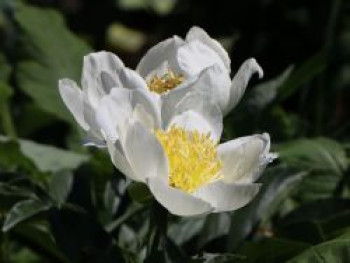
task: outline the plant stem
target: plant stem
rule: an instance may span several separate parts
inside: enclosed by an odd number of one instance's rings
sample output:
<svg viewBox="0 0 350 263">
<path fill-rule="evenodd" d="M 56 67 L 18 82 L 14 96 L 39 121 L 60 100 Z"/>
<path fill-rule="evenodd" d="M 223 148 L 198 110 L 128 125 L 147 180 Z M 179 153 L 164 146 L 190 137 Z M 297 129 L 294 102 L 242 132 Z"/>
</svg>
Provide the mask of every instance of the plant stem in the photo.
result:
<svg viewBox="0 0 350 263">
<path fill-rule="evenodd" d="M 3 130 L 5 134 L 9 137 L 16 140 L 17 136 L 11 115 L 8 103 L 7 101 L 4 102 L 2 102 L 0 107 L 2 126 Z"/>
<path fill-rule="evenodd" d="M 150 218 L 149 233 L 148 240 L 149 240 L 147 248 L 147 257 L 148 257 L 155 254 L 159 249 L 159 248 L 164 249 L 166 240 L 167 232 L 168 217 L 168 213 L 167 210 L 156 201 L 155 200 L 150 211 Z"/>
</svg>

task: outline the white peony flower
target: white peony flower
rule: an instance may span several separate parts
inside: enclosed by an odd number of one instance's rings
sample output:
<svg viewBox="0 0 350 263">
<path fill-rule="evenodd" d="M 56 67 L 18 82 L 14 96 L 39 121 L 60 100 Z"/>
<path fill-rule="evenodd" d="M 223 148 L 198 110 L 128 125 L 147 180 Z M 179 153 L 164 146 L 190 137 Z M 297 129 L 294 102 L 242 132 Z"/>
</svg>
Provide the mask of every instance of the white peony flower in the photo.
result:
<svg viewBox="0 0 350 263">
<path fill-rule="evenodd" d="M 208 94 L 213 102 L 219 105 L 224 115 L 228 114 L 236 105 L 243 95 L 250 79 L 254 73 L 258 73 L 260 79 L 263 75 L 263 71 L 254 58 L 250 58 L 244 62 L 232 80 L 230 78 L 230 66 L 231 62 L 228 54 L 219 42 L 213 39 L 202 29 L 198 27 L 192 27 L 188 32 L 185 39 L 175 36 L 161 42 L 150 49 L 141 60 L 135 70 L 145 79 L 149 90 L 160 95 L 163 102 L 163 118 L 166 118 L 168 113 L 185 94 L 194 90 Z"/>
<path fill-rule="evenodd" d="M 259 191 L 260 185 L 255 182 L 267 164 L 275 158 L 275 154 L 269 153 L 270 145 L 270 139 L 268 134 L 255 135 L 240 138 L 218 145 L 222 130 L 222 114 L 219 106 L 211 103 L 206 96 L 195 93 L 189 93 L 175 106 L 167 124 L 161 123 L 161 111 L 157 110 L 158 104 L 142 90 L 113 89 L 111 93 L 102 99 L 101 106 L 97 112 L 97 122 L 106 135 L 106 139 L 109 153 L 114 164 L 120 171 L 133 180 L 146 183 L 158 202 L 173 214 L 184 216 L 191 216 L 209 213 L 235 210 L 248 204 Z"/>
<path fill-rule="evenodd" d="M 246 60 L 231 81 L 230 76 L 230 59 L 224 48 L 215 40 L 209 37 L 205 31 L 198 27 L 194 27 L 189 30 L 185 39 L 175 36 L 161 42 L 150 49 L 141 60 L 135 71 L 125 67 L 123 63 L 116 55 L 104 51 L 90 54 L 84 57 L 84 63 L 81 83 L 82 90 L 78 89 L 76 83 L 69 79 L 63 79 L 59 81 L 59 90 L 64 102 L 82 128 L 87 131 L 90 144 L 104 144 L 103 135 L 95 124 L 94 114 L 99 105 L 101 97 L 109 93 L 112 88 L 142 89 L 153 94 L 155 98 L 161 104 L 163 121 L 168 122 L 174 107 L 187 93 L 195 91 L 204 93 L 210 96 L 212 102 L 218 104 L 225 116 L 240 100 L 251 77 L 256 71 L 262 78 L 263 72 L 261 68 L 253 58 Z"/>
<path fill-rule="evenodd" d="M 263 74 L 262 70 L 255 60 L 251 58 L 245 61 L 231 82 L 230 75 L 230 60 L 228 54 L 218 42 L 210 37 L 203 29 L 194 26 L 188 32 L 185 40 L 175 36 L 159 43 L 150 49 L 141 60 L 135 71 L 125 67 L 123 63 L 116 55 L 104 51 L 90 54 L 85 57 L 82 72 L 81 91 L 75 82 L 69 79 L 63 79 L 59 81 L 59 90 L 64 102 L 82 128 L 87 132 L 88 144 L 103 146 L 105 142 L 105 137 L 95 119 L 95 113 L 100 104 L 101 98 L 115 88 L 135 89 L 143 90 L 149 94 L 161 109 L 161 121 L 163 126 L 168 123 L 175 107 L 187 94 L 193 92 L 204 93 L 213 103 L 218 105 L 225 115 L 240 101 L 251 75 L 257 72 L 261 78 Z"/>
</svg>

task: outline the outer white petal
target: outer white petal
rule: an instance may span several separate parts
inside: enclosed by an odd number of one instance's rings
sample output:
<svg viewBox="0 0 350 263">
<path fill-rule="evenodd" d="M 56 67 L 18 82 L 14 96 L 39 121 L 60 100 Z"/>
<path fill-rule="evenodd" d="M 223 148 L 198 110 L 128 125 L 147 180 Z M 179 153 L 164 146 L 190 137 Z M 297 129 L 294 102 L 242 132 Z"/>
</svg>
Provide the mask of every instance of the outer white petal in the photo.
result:
<svg viewBox="0 0 350 263">
<path fill-rule="evenodd" d="M 161 126 L 161 118 L 160 105 L 159 96 L 154 95 L 154 94 L 144 90 L 139 89 L 141 90 L 135 90 L 131 91 L 131 93 L 130 102 L 134 110 L 136 109 L 137 105 L 142 105 L 142 110 L 149 116 L 145 119 L 139 119 L 139 122 L 145 125 L 149 124 L 149 118 L 153 118 L 152 119 L 154 125 L 153 129 L 158 128 Z M 142 115 L 145 116 L 145 114 Z"/>
<path fill-rule="evenodd" d="M 203 93 L 210 98 L 212 102 L 220 106 L 221 110 L 224 110 L 227 106 L 229 100 L 231 81 L 230 77 L 227 71 L 222 69 L 216 64 L 215 64 L 203 70 L 200 74 L 197 80 L 191 84 L 191 89 Z"/>
<path fill-rule="evenodd" d="M 120 68 L 124 67 L 123 62 L 114 54 L 109 52 L 101 51 L 102 52 L 91 53 L 84 57 L 83 67 L 82 78 L 81 82 L 84 90 L 88 96 L 90 103 L 95 107 L 99 106 L 98 105 L 99 100 L 104 94 L 108 93 L 108 89 L 114 86 L 113 83 L 118 83 L 115 72 Z"/>
<path fill-rule="evenodd" d="M 199 40 L 208 46 L 216 52 L 222 60 L 226 67 L 229 72 L 230 72 L 230 66 L 231 62 L 229 56 L 227 52 L 219 42 L 209 36 L 202 28 L 195 26 L 188 31 L 188 32 L 186 36 L 186 41 L 191 42 L 189 41 Z"/>
<path fill-rule="evenodd" d="M 211 139 L 215 142 L 219 141 L 220 137 L 220 132 L 219 134 L 217 130 L 214 129 L 217 127 L 213 127 L 205 118 L 195 111 L 190 110 L 185 112 L 184 112 L 179 115 L 174 116 L 169 125 L 169 128 L 174 125 L 183 128 L 188 131 L 198 131 L 204 134 L 210 134 Z M 222 125 L 220 130 L 221 131 L 222 129 Z"/>
<path fill-rule="evenodd" d="M 194 194 L 196 197 L 200 198 L 209 203 L 214 207 L 214 212 L 232 211 L 240 208 L 246 205 L 255 197 L 259 190 L 261 184 L 228 184 L 221 181 L 217 181 L 206 185 L 197 190 Z"/>
<path fill-rule="evenodd" d="M 170 213 L 181 216 L 193 216 L 205 214 L 213 210 L 210 204 L 183 191 L 169 186 L 166 182 L 163 181 L 158 178 L 150 178 L 148 181 L 149 188 L 158 202 L 166 208 Z"/>
<path fill-rule="evenodd" d="M 177 59 L 180 67 L 182 71 L 186 78 L 193 76 L 198 74 L 206 68 L 211 66 L 215 64 L 219 66 L 223 71 L 228 71 L 222 60 L 216 52 L 209 47 L 198 40 L 195 40 L 185 44 L 178 49 L 177 55 Z"/>
<path fill-rule="evenodd" d="M 133 111 L 132 106 L 130 102 L 130 90 L 124 89 L 113 89 L 111 93 L 103 98 L 97 111 L 96 115 L 96 119 L 98 124 L 106 138 L 114 142 L 119 138 L 119 133 L 125 133 L 126 131 L 127 123 L 132 115 Z"/>
<path fill-rule="evenodd" d="M 131 120 L 138 121 L 150 129 L 154 129 L 160 127 L 160 111 L 156 101 L 152 96 L 143 90 L 132 90 L 121 88 L 113 89 L 110 94 L 104 97 L 101 101 L 99 109 L 97 111 L 96 119 L 105 136 L 110 140 L 114 141 L 118 139 L 121 135 L 125 134 L 128 124 Z"/>
<path fill-rule="evenodd" d="M 179 106 L 177 104 L 188 94 L 195 92 L 198 94 L 200 93 L 205 94 L 200 96 L 209 97 L 211 102 L 220 106 L 221 110 L 226 107 L 228 102 L 229 96 L 229 90 L 231 83 L 231 81 L 227 72 L 220 69 L 216 64 L 203 70 L 199 75 L 192 77 L 185 82 L 169 92 L 163 95 L 162 96 L 162 115 L 163 127 L 166 127 L 170 120 L 174 114 L 174 109 Z M 195 105 L 190 106 L 194 107 Z"/>
<path fill-rule="evenodd" d="M 227 183 L 250 183 L 257 180 L 265 166 L 274 159 L 277 155 L 269 153 L 270 145 L 270 139 L 267 133 L 260 135 L 256 135 L 239 138 L 219 145 L 218 148 L 218 153 L 219 157 L 223 162 L 223 169 L 222 171 L 224 176 L 223 181 Z"/>
<path fill-rule="evenodd" d="M 254 58 L 250 58 L 243 63 L 234 77 L 232 81 L 230 92 L 229 101 L 228 105 L 224 111 L 224 115 L 228 114 L 231 110 L 235 107 L 242 97 L 245 91 L 249 81 L 253 74 L 258 73 L 259 78 L 263 78 L 263 71 L 261 67 L 259 65 Z"/>
<path fill-rule="evenodd" d="M 139 180 L 144 182 L 150 178 L 158 178 L 166 183 L 168 182 L 168 163 L 167 158 L 163 149 L 160 143 L 156 137 L 147 130 L 139 123 L 134 123 L 129 125 L 130 126 L 126 134 L 125 140 L 125 144 L 123 146 L 128 162 L 129 161 L 130 165 L 135 173 L 135 175 Z"/>
<path fill-rule="evenodd" d="M 124 88 L 133 89 L 141 89 L 148 90 L 147 84 L 146 83 L 144 79 L 135 71 L 125 67 L 119 70 L 119 77 L 122 85 Z"/>
<path fill-rule="evenodd" d="M 72 114 L 78 123 L 84 130 L 88 130 L 90 128 L 89 124 L 85 121 L 84 114 L 84 95 L 82 91 L 80 89 L 75 82 L 69 79 L 63 79 L 59 80 L 59 91 L 62 98 L 65 104 Z"/>
<path fill-rule="evenodd" d="M 142 180 L 136 176 L 129 163 L 125 156 L 125 154 L 120 141 L 118 140 L 114 142 L 110 141 L 107 141 L 107 143 L 108 151 L 111 157 L 111 159 L 116 168 L 126 176 L 133 180 L 138 181 Z"/>
<path fill-rule="evenodd" d="M 97 82 L 98 83 L 96 84 L 101 86 L 97 88 L 101 90 L 102 90 L 101 94 L 108 94 L 112 88 L 118 87 L 122 85 L 121 84 L 115 72 L 111 72 L 103 71 L 100 73 L 100 77 L 101 83 Z"/>
<path fill-rule="evenodd" d="M 141 60 L 138 65 L 136 69 L 142 77 L 146 78 L 148 74 L 158 68 L 164 61 L 168 61 L 170 66 L 171 66 L 173 71 L 178 72 L 179 68 L 175 59 L 177 50 L 185 41 L 175 35 L 174 37 L 165 40 L 161 42 L 149 49 L 145 55 Z"/>
<path fill-rule="evenodd" d="M 220 140 L 221 135 L 223 128 L 223 118 L 219 105 L 214 104 L 210 101 L 210 97 L 205 94 L 196 92 L 191 92 L 186 94 L 182 100 L 175 106 L 174 117 L 170 124 L 180 116 L 182 116 L 182 121 L 181 125 L 185 127 L 188 126 L 192 126 L 191 130 L 192 129 L 197 129 L 201 132 L 204 127 L 206 131 L 211 133 L 211 138 L 216 142 Z M 194 116 L 191 117 L 191 112 L 195 112 Z"/>
</svg>

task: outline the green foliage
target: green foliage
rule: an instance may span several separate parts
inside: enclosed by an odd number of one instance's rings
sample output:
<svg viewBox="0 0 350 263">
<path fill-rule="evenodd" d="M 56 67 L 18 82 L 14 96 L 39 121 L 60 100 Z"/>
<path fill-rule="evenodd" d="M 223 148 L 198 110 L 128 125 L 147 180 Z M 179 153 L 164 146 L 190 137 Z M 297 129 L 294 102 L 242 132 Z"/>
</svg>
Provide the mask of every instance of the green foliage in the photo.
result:
<svg viewBox="0 0 350 263">
<path fill-rule="evenodd" d="M 40 201 L 36 200 L 26 200 L 24 201 L 18 202 L 17 204 L 13 206 L 9 212 L 7 213 L 2 229 L 5 233 L 6 232 L 8 231 L 19 223 L 41 212 L 48 210 L 51 206 Z"/>
<path fill-rule="evenodd" d="M 90 52 L 90 48 L 84 42 L 67 30 L 62 17 L 57 11 L 46 9 L 42 9 L 21 4 L 17 8 L 15 15 L 15 19 L 21 31 L 21 35 L 18 59 L 18 69 L 16 73 L 16 78 L 21 89 L 29 96 L 44 110 L 64 120 L 70 121 L 72 120 L 59 96 L 58 89 L 58 80 L 61 78 L 70 78 L 78 81 L 80 78 L 82 61 L 84 55 Z"/>
<path fill-rule="evenodd" d="M 350 258 L 349 245 L 350 240 L 349 238 L 349 234 L 346 234 L 327 242 L 322 243 L 312 247 L 304 252 L 300 255 L 287 262 L 295 263 L 314 262 L 320 261 L 329 262 L 346 262 Z"/>
<path fill-rule="evenodd" d="M 255 199 L 249 205 L 234 213 L 231 219 L 231 226 L 228 243 L 231 249 L 235 249 L 251 232 L 257 225 L 260 221 L 265 222 L 278 212 L 278 206 L 289 197 L 291 191 L 295 189 L 302 179 L 307 174 L 304 172 L 297 172 L 281 167 L 277 167 L 271 169 L 265 173 L 261 181 L 264 187 Z"/>
</svg>

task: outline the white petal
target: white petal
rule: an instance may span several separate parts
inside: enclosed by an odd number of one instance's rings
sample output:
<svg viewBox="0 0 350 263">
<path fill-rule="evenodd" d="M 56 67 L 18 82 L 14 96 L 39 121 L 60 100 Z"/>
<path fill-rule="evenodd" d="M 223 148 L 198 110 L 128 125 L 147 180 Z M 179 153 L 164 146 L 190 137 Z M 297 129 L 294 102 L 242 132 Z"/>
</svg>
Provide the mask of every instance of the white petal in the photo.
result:
<svg viewBox="0 0 350 263">
<path fill-rule="evenodd" d="M 158 68 L 164 61 L 168 61 L 170 66 L 171 66 L 173 71 L 177 72 L 179 69 L 175 58 L 177 50 L 184 42 L 181 38 L 175 36 L 161 42 L 149 49 L 145 55 L 141 60 L 138 65 L 136 69 L 142 77 L 146 78 L 148 74 Z"/>
<path fill-rule="evenodd" d="M 188 78 L 197 74 L 198 74 L 206 68 L 216 64 L 224 71 L 228 71 L 227 70 L 221 59 L 216 52 L 211 49 L 211 48 L 204 44 L 199 41 L 195 40 L 185 44 L 178 49 L 177 56 L 178 61 L 179 65 L 183 72 L 186 78 Z"/>
<path fill-rule="evenodd" d="M 218 153 L 219 157 L 223 162 L 223 169 L 222 171 L 224 176 L 223 181 L 230 183 L 250 183 L 257 180 L 265 166 L 275 158 L 275 155 L 269 153 L 270 145 L 270 140 L 268 134 L 264 134 L 260 135 L 256 135 L 239 138 L 219 145 L 218 148 Z"/>
<path fill-rule="evenodd" d="M 203 93 L 210 98 L 212 102 L 220 106 L 221 110 L 225 109 L 228 103 L 230 92 L 231 80 L 229 75 L 226 70 L 223 71 L 218 65 L 214 64 L 214 65 L 203 70 L 200 74 L 197 80 L 191 84 L 191 89 L 198 91 Z"/>
<path fill-rule="evenodd" d="M 231 81 L 227 71 L 223 72 L 216 64 L 203 70 L 199 75 L 192 77 L 173 90 L 166 94 L 162 95 L 162 115 L 163 127 L 166 127 L 170 120 L 174 114 L 174 110 L 177 105 L 186 95 L 194 92 L 198 93 L 202 93 L 201 97 L 210 97 L 209 101 L 220 106 L 221 110 L 225 108 L 227 105 L 229 97 L 229 90 L 231 83 Z M 194 107 L 195 105 L 190 106 Z"/>
<path fill-rule="evenodd" d="M 195 26 L 194 25 L 188 32 L 186 36 L 186 41 L 190 42 L 191 41 L 198 40 L 205 44 L 215 51 L 219 56 L 221 58 L 227 69 L 230 73 L 230 64 L 231 62 L 228 54 L 221 44 L 217 41 L 209 36 L 202 28 Z"/>
<path fill-rule="evenodd" d="M 160 143 L 156 137 L 148 131 L 139 123 L 131 124 L 126 134 L 125 143 L 123 146 L 126 156 L 132 168 L 135 173 L 136 177 L 140 178 L 140 181 L 144 181 L 148 178 L 156 177 L 167 182 L 168 180 L 168 163 L 167 158 L 163 149 Z"/>
<path fill-rule="evenodd" d="M 197 190 L 194 194 L 196 197 L 200 198 L 209 203 L 214 207 L 214 212 L 219 212 L 230 211 L 238 209 L 246 205 L 255 197 L 259 190 L 261 184 L 228 184 L 221 181 L 217 181 L 206 185 Z"/>
<path fill-rule="evenodd" d="M 166 60 L 159 65 L 159 66 L 153 70 L 149 72 L 145 78 L 146 82 L 148 83 L 154 76 L 158 76 L 159 77 L 165 75 L 167 72 L 168 74 L 169 69 L 173 70 L 169 64 L 170 63 Z"/>
<path fill-rule="evenodd" d="M 217 132 L 211 124 L 202 116 L 198 113 L 194 111 L 190 110 L 189 110 L 185 112 L 184 112 L 179 115 L 174 116 L 170 123 L 168 128 L 169 128 L 174 125 L 175 126 L 183 128 L 188 131 L 199 131 L 200 133 L 207 134 L 209 133 L 211 138 L 214 142 L 217 142 L 220 138 L 221 134 L 217 134 Z M 222 129 L 222 125 L 220 130 L 221 131 Z"/>
<path fill-rule="evenodd" d="M 224 111 L 224 115 L 228 114 L 231 110 L 235 107 L 242 97 L 245 91 L 249 81 L 253 74 L 258 73 L 259 78 L 263 78 L 263 71 L 261 67 L 259 65 L 254 58 L 250 58 L 243 63 L 234 77 L 232 81 L 230 92 L 229 101 L 228 105 Z"/>
<path fill-rule="evenodd" d="M 72 114 L 78 123 L 84 130 L 88 130 L 90 128 L 88 123 L 85 121 L 84 114 L 84 95 L 82 91 L 80 90 L 75 82 L 69 79 L 63 79 L 59 80 L 59 91 L 62 98 L 65 104 Z"/>
<path fill-rule="evenodd" d="M 186 94 L 182 100 L 175 106 L 174 116 L 182 114 L 186 112 L 193 112 L 198 113 L 201 118 L 199 120 L 200 122 L 202 118 L 205 120 L 204 125 L 205 126 L 209 125 L 210 127 L 206 129 L 211 133 L 211 138 L 217 143 L 220 139 L 223 128 L 223 117 L 221 112 L 220 107 L 214 104 L 210 101 L 210 97 L 205 94 L 196 92 L 191 92 Z M 196 121 L 197 116 L 193 117 L 183 121 L 189 122 L 192 122 L 193 129 L 198 128 Z M 186 123 L 182 122 L 182 123 L 186 125 Z"/>
<path fill-rule="evenodd" d="M 148 90 L 147 84 L 146 83 L 144 79 L 135 71 L 125 67 L 119 71 L 119 77 L 123 87 L 125 88 L 132 89 L 141 89 Z"/>
<path fill-rule="evenodd" d="M 150 129 L 154 129 L 160 127 L 160 111 L 156 101 L 152 96 L 143 90 L 132 90 L 121 88 L 113 89 L 110 94 L 104 97 L 101 101 L 99 109 L 97 111 L 97 121 L 99 125 L 108 139 L 114 141 L 126 132 L 127 126 L 130 121 L 138 121 Z"/>
<path fill-rule="evenodd" d="M 193 216 L 205 214 L 211 211 L 212 207 L 208 203 L 185 192 L 181 190 L 171 187 L 165 182 L 156 178 L 152 178 L 148 180 L 148 184 L 150 189 L 157 201 L 167 209 L 171 213 L 175 215 L 184 216 Z"/>
<path fill-rule="evenodd" d="M 142 109 L 146 113 L 153 119 L 154 127 L 152 128 L 159 128 L 161 125 L 161 120 L 160 105 L 159 96 L 154 95 L 154 94 L 144 90 L 139 89 L 141 90 L 133 90 L 131 93 L 131 104 L 134 110 L 137 106 L 138 105 L 142 105 Z M 139 118 L 140 123 L 144 124 L 145 125 L 149 124 L 149 122 L 148 118 L 144 120 L 140 119 Z"/>
<path fill-rule="evenodd" d="M 106 94 L 110 88 L 114 86 L 113 82 L 117 83 L 118 81 L 116 77 L 116 71 L 124 66 L 122 61 L 114 54 L 109 52 L 101 51 L 102 52 L 91 53 L 84 57 L 83 69 L 82 76 L 82 85 L 84 90 L 88 96 L 90 102 L 94 107 L 98 107 L 98 103 L 102 96 Z"/>
<path fill-rule="evenodd" d="M 96 119 L 99 126 L 102 130 L 107 139 L 115 142 L 119 137 L 119 133 L 125 133 L 127 123 L 132 115 L 133 111 L 132 106 L 130 102 L 130 90 L 125 89 L 121 88 L 122 89 L 113 89 L 111 93 L 103 98 L 97 111 L 96 115 Z"/>
<path fill-rule="evenodd" d="M 122 85 L 121 84 L 115 72 L 110 72 L 102 71 L 100 74 L 101 83 L 101 87 L 103 91 L 102 94 L 108 94 L 112 88 L 118 87 Z"/>
<path fill-rule="evenodd" d="M 133 171 L 128 161 L 125 156 L 124 151 L 119 140 L 115 141 L 117 142 L 107 141 L 107 143 L 108 151 L 111 157 L 112 161 L 116 168 L 126 176 L 133 180 L 137 181 L 141 181 L 141 178 L 138 178 Z"/>
</svg>

